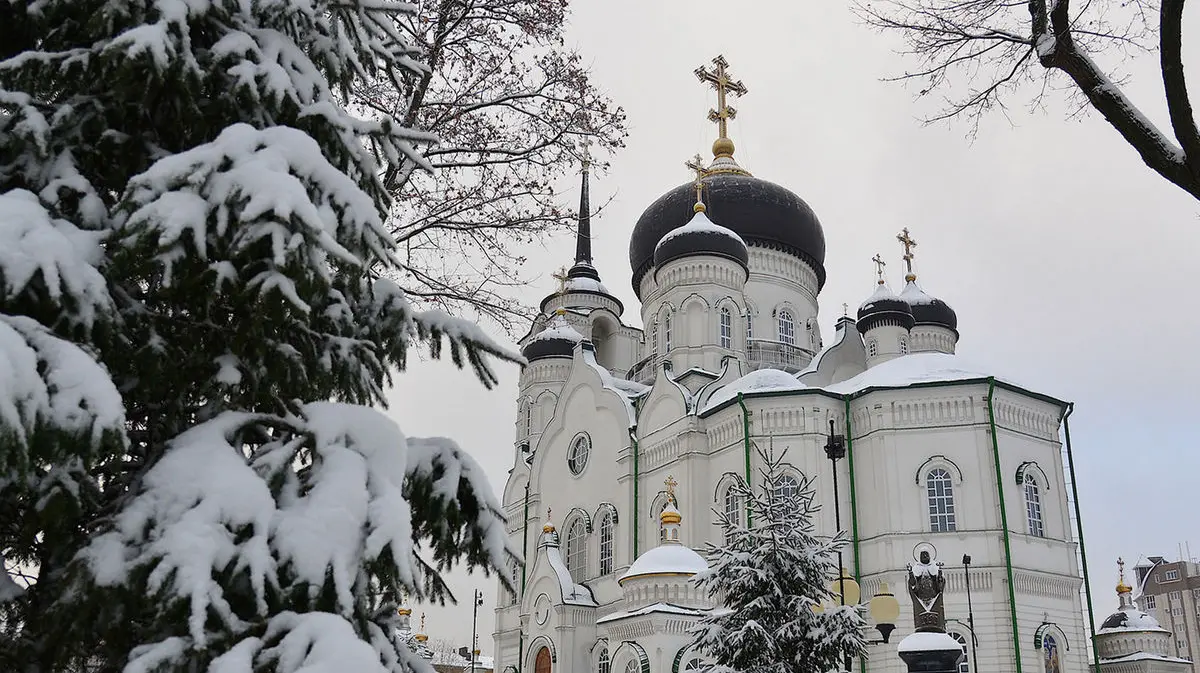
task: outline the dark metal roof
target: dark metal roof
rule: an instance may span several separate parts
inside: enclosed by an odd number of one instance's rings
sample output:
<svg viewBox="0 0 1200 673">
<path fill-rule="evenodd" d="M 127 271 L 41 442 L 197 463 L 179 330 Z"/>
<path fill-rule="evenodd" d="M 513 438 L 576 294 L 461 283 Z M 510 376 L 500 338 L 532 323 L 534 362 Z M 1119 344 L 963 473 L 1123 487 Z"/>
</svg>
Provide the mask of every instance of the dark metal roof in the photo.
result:
<svg viewBox="0 0 1200 673">
<path fill-rule="evenodd" d="M 750 176 L 732 173 L 718 173 L 704 177 L 704 201 L 708 208 L 706 214 L 712 221 L 739 234 L 748 246 L 757 246 L 775 249 L 797 256 L 812 266 L 817 275 L 819 286 L 824 284 L 825 241 L 821 225 L 813 210 L 798 196 L 782 186 Z M 640 281 L 654 264 L 655 248 L 665 234 L 688 223 L 693 215 L 692 205 L 696 201 L 694 183 L 689 182 L 672 189 L 649 206 L 638 220 L 631 237 L 629 251 L 633 288 L 640 298 Z"/>
<path fill-rule="evenodd" d="M 939 299 L 933 299 L 931 303 L 919 303 L 911 305 L 911 309 L 916 324 L 928 324 L 944 326 L 954 330 L 958 329 L 956 312 L 945 302 Z"/>
<path fill-rule="evenodd" d="M 678 234 L 663 241 L 656 247 L 653 258 L 655 267 L 661 267 L 668 262 L 687 256 L 708 254 L 732 259 L 748 269 L 748 253 L 746 245 L 735 237 L 718 231 L 697 230 Z"/>
<path fill-rule="evenodd" d="M 522 348 L 522 355 L 529 361 L 555 357 L 564 358 L 572 358 L 577 341 L 564 338 L 544 338 L 531 341 Z"/>
<path fill-rule="evenodd" d="M 876 326 L 889 320 L 898 323 L 906 329 L 911 329 L 915 323 L 912 306 L 895 296 L 877 299 L 864 304 L 858 311 L 856 325 L 858 330 L 864 334 Z"/>
</svg>

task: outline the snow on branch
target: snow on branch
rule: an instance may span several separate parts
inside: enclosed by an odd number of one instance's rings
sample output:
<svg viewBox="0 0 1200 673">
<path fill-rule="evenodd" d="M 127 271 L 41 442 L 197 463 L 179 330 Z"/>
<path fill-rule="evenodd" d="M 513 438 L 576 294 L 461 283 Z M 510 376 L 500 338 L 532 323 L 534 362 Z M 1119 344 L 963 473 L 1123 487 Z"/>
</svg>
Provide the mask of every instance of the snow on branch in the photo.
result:
<svg viewBox="0 0 1200 673">
<path fill-rule="evenodd" d="M 343 671 L 350 661 L 362 663 L 353 670 L 408 670 L 397 657 L 389 632 L 392 616 L 373 610 L 375 602 L 397 601 L 402 593 L 419 598 L 445 596 L 444 584 L 419 556 L 420 543 L 432 535 L 432 556 L 440 569 L 464 557 L 468 564 L 497 570 L 515 554 L 509 547 L 500 509 L 479 466 L 448 440 L 408 440 L 390 419 L 369 407 L 323 402 L 304 405 L 290 418 L 227 412 L 180 435 L 146 475 L 138 492 L 81 556 L 97 586 L 143 592 L 167 609 L 187 612 L 186 628 L 134 655 L 151 671 L 156 663 L 187 656 L 189 650 L 216 647 L 218 671 L 281 670 Z M 378 615 L 369 629 L 353 619 L 364 611 Z M 264 632 L 256 626 L 275 613 Z"/>
<path fill-rule="evenodd" d="M 438 570 L 448 568 L 464 557 L 469 566 L 495 570 L 506 587 L 512 590 L 509 573 L 503 572 L 520 553 L 511 545 L 501 507 L 482 468 L 450 438 L 411 438 L 409 442 L 409 478 L 406 485 L 406 496 L 415 508 L 413 520 L 417 537 L 431 542 L 431 551 Z M 436 574 L 430 573 L 425 576 L 424 594 L 434 599 L 441 599 L 449 592 Z"/>
<path fill-rule="evenodd" d="M 100 261 L 102 233 L 82 230 L 66 220 L 53 218 L 34 193 L 21 189 L 0 193 L 0 312 L 13 312 L 14 307 L 49 324 L 63 323 L 89 328 L 99 319 L 109 314 L 113 308 L 104 277 L 96 268 Z"/>
</svg>

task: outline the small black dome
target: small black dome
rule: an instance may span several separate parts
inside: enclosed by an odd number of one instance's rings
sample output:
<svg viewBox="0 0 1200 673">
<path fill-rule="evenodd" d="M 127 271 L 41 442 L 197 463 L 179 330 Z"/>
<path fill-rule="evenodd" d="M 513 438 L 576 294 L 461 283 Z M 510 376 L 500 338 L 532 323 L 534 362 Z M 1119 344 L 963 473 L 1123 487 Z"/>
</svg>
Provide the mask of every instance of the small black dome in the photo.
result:
<svg viewBox="0 0 1200 673">
<path fill-rule="evenodd" d="M 931 297 L 920 287 L 915 280 L 909 280 L 900 298 L 904 300 L 911 306 L 916 325 L 936 325 L 945 327 L 957 331 L 957 317 L 955 311 L 944 301 Z"/>
<path fill-rule="evenodd" d="M 550 358 L 572 358 L 575 347 L 582 340 L 582 336 L 567 324 L 560 314 L 554 318 L 546 328 L 532 337 L 521 350 L 523 357 L 530 362 L 541 359 Z"/>
<path fill-rule="evenodd" d="M 1118 611 L 1107 618 L 1101 625 L 1101 629 L 1118 628 L 1125 627 L 1128 621 L 1128 614 L 1124 611 Z"/>
<path fill-rule="evenodd" d="M 813 210 L 797 195 L 780 185 L 747 175 L 729 172 L 711 174 L 703 178 L 708 218 L 739 235 L 747 245 L 776 249 L 797 256 L 812 266 L 817 275 L 819 286 L 824 284 L 825 241 L 821 225 Z M 640 217 L 631 236 L 629 252 L 634 292 L 640 297 L 640 281 L 654 264 L 656 246 L 665 234 L 688 223 L 692 216 L 692 205 L 695 201 L 694 183 L 689 182 L 672 189 L 649 206 Z"/>
<path fill-rule="evenodd" d="M 654 267 L 660 267 L 673 260 L 693 255 L 711 255 L 729 258 L 748 268 L 748 253 L 746 245 L 737 234 L 726 228 L 714 224 L 702 213 L 697 213 L 687 225 L 667 233 L 654 250 Z"/>
<path fill-rule="evenodd" d="M 886 285 L 881 284 L 877 288 L 876 292 L 861 305 L 858 311 L 856 325 L 859 331 L 864 334 L 875 327 L 887 323 L 897 324 L 907 329 L 911 329 L 915 322 L 912 309 L 908 303 L 898 297 L 888 289 Z"/>
</svg>

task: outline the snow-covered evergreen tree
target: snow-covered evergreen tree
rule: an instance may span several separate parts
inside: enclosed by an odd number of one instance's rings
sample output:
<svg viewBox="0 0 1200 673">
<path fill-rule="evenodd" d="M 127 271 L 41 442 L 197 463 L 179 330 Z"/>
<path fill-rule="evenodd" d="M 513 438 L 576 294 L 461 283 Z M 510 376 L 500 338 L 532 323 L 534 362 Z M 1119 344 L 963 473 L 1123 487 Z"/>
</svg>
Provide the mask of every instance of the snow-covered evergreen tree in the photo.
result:
<svg viewBox="0 0 1200 673">
<path fill-rule="evenodd" d="M 413 6 L 384 0 L 34 0 L 0 3 L 0 556 L 0 670 L 12 671 L 395 672 L 426 668 L 397 633 L 395 608 L 402 593 L 427 602 L 448 596 L 438 572 L 458 562 L 500 570 L 511 558 L 500 510 L 478 466 L 449 439 L 409 439 L 380 411 L 391 370 L 403 369 L 409 349 L 425 343 L 437 357 L 448 344 L 454 363 L 471 366 L 486 386 L 496 382 L 488 359 L 516 359 L 471 324 L 437 312 L 414 312 L 403 292 L 380 274 L 396 263 L 383 220 L 389 202 L 378 175 L 399 160 L 422 161 L 414 145 L 432 140 L 387 118 L 364 122 L 346 112 L 346 94 L 357 79 L 421 72 L 416 53 L 394 26 Z"/>
<path fill-rule="evenodd" d="M 847 542 L 843 531 L 829 538 L 814 534 L 813 514 L 818 511 L 811 479 L 802 475 L 798 490 L 785 487 L 784 453 L 759 450 L 762 465 L 758 488 L 753 490 L 743 479 L 731 487 L 751 519 L 749 528 L 735 514 L 714 509 L 724 533 L 724 545 L 707 544 L 708 570 L 696 576 L 695 581 L 720 603 L 695 626 L 693 643 L 711 662 L 711 673 L 825 673 L 842 668 L 844 657 L 864 653 L 863 619 L 856 606 L 837 606 L 814 613 L 813 606 L 837 602 L 829 587 L 838 576 L 837 553 Z"/>
</svg>

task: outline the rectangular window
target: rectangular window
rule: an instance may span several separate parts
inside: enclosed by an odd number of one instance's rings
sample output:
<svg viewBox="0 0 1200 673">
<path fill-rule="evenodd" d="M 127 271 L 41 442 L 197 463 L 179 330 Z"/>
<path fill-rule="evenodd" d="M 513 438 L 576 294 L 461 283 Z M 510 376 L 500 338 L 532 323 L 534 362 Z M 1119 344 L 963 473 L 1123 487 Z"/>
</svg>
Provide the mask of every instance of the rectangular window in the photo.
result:
<svg viewBox="0 0 1200 673">
<path fill-rule="evenodd" d="M 1179 570 L 1165 570 L 1163 576 L 1163 581 L 1175 581 L 1179 580 Z"/>
<path fill-rule="evenodd" d="M 1178 649 L 1182 650 L 1186 650 L 1186 642 L 1183 640 L 1177 640 L 1177 645 Z"/>
<path fill-rule="evenodd" d="M 1173 616 L 1177 616 L 1178 617 L 1182 616 L 1184 612 L 1182 607 L 1174 607 L 1171 612 Z"/>
<path fill-rule="evenodd" d="M 1169 596 L 1170 600 L 1181 600 L 1181 591 L 1178 590 L 1174 591 L 1170 591 Z"/>
<path fill-rule="evenodd" d="M 1151 595 L 1143 596 L 1143 604 L 1145 609 L 1150 610 L 1155 608 L 1155 596 Z"/>
<path fill-rule="evenodd" d="M 728 349 L 732 347 L 732 318 L 731 313 L 726 307 L 720 311 L 720 347 Z"/>
</svg>

